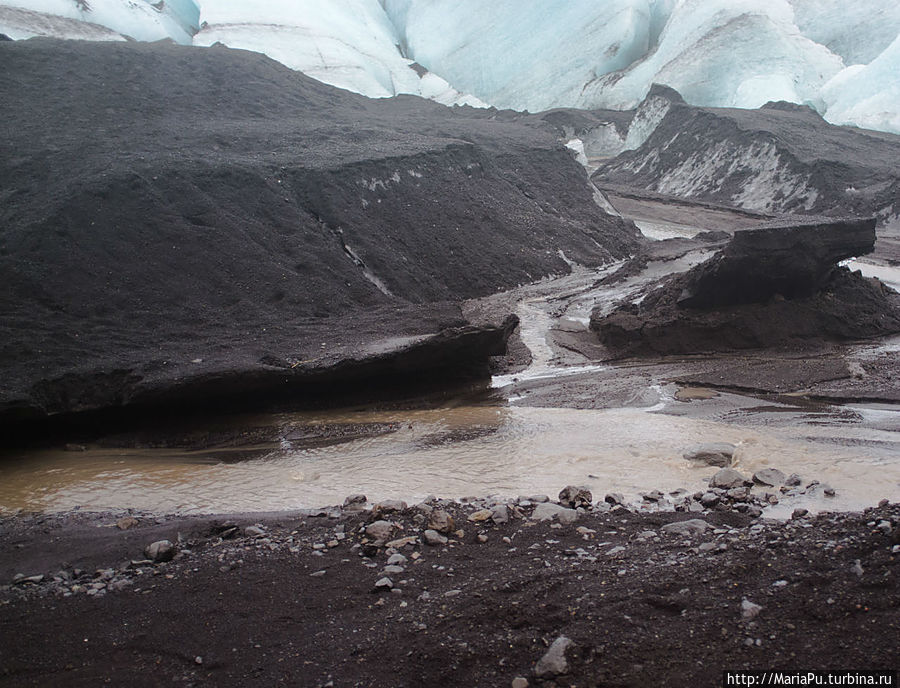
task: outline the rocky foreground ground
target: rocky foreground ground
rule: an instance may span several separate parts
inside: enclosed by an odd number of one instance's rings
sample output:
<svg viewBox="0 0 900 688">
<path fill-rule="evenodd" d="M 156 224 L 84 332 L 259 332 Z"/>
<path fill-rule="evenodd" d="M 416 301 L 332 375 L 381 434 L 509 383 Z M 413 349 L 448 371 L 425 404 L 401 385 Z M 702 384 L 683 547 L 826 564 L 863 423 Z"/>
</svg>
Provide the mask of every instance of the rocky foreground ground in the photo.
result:
<svg viewBox="0 0 900 688">
<path fill-rule="evenodd" d="M 0 686 L 184 685 L 189 686 L 554 686 L 721 685 L 723 670 L 894 669 L 900 666 L 900 504 L 883 503 L 862 513 L 795 514 L 788 522 L 760 517 L 756 505 L 781 493 L 817 487 L 748 485 L 741 480 L 696 494 L 647 492 L 641 505 L 624 506 L 616 494 L 600 500 L 577 488 L 562 490 L 557 503 L 542 495 L 509 500 L 427 500 L 411 507 L 396 501 L 369 506 L 362 495 L 349 497 L 342 507 L 274 514 L 183 518 L 121 513 L 13 516 L 0 521 L 0 645 L 3 657 Z"/>
</svg>

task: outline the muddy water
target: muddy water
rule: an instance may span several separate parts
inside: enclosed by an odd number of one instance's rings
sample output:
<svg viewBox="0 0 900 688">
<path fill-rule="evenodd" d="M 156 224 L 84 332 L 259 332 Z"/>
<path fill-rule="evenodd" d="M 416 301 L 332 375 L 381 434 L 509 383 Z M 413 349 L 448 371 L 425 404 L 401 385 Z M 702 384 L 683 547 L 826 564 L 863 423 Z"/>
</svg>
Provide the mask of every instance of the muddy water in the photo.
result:
<svg viewBox="0 0 900 688">
<path fill-rule="evenodd" d="M 276 416 L 265 419 L 285 436 L 302 438 L 240 448 L 245 460 L 232 461 L 232 447 L 199 452 L 156 449 L 90 449 L 84 452 L 44 451 L 6 461 L 0 469 L 0 503 L 3 509 L 49 510 L 131 508 L 160 512 L 218 512 L 290 509 L 340 503 L 349 493 L 364 492 L 370 499 L 395 498 L 418 500 L 429 494 L 451 497 L 486 495 L 554 494 L 569 483 L 589 485 L 598 496 L 616 490 L 636 498 L 641 490 L 701 489 L 714 469 L 693 465 L 680 456 L 686 448 L 698 442 L 725 441 L 739 444 L 737 467 L 746 472 L 769 466 L 835 485 L 839 495 L 831 500 L 819 495 L 807 507 L 846 509 L 868 507 L 882 498 L 900 499 L 900 414 L 894 407 L 856 409 L 855 422 L 818 418 L 777 428 L 700 420 L 643 409 L 579 410 L 487 405 L 416 411 L 366 412 Z M 358 438 L 322 446 L 322 442 L 304 442 L 303 435 L 316 436 L 321 425 L 353 427 Z M 369 425 L 374 431 L 367 437 L 358 430 Z M 668 399 L 661 406 L 682 403 Z"/>
</svg>

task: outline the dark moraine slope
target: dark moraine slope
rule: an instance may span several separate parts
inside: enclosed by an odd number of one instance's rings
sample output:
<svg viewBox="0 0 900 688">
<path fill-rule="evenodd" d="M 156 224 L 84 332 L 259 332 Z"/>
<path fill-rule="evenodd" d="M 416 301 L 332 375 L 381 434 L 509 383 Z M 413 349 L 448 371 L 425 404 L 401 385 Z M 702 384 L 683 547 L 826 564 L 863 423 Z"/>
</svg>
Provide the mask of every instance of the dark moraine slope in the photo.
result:
<svg viewBox="0 0 900 688">
<path fill-rule="evenodd" d="M 563 257 L 592 266 L 632 253 L 639 239 L 632 224 L 606 215 L 594 204 L 584 171 L 550 134 L 466 108 L 451 109 L 413 97 L 372 100 L 318 83 L 259 54 L 225 49 L 195 49 L 163 44 L 67 42 L 39 39 L 0 44 L 0 261 L 0 420 L 153 401 L 170 403 L 191 389 L 193 402 L 265 389 L 337 369 L 348 379 L 378 370 L 377 360 L 441 332 L 404 364 L 408 371 L 470 362 L 503 345 L 510 325 L 481 330 L 468 325 L 453 302 L 569 270 Z"/>
<path fill-rule="evenodd" d="M 877 215 L 880 228 L 900 224 L 900 135 L 831 125 L 811 109 L 788 103 L 771 103 L 757 110 L 693 107 L 675 98 L 661 122 L 640 148 L 622 153 L 598 170 L 593 177 L 598 184 L 636 187 L 650 191 L 773 213 L 844 215 Z"/>
</svg>

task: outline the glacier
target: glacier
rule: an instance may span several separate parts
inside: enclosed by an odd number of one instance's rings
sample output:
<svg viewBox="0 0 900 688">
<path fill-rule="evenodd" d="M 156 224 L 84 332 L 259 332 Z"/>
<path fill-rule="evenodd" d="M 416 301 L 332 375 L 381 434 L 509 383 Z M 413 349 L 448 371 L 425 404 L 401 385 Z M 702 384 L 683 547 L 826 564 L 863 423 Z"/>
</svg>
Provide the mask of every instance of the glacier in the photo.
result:
<svg viewBox="0 0 900 688">
<path fill-rule="evenodd" d="M 141 41 L 151 41 L 170 39 L 182 44 L 191 44 L 199 18 L 198 4 L 193 0 L 159 0 L 155 3 L 144 0 L 1 0 L 0 5 L 0 32 L 16 39 L 45 35 L 61 38 L 85 38 L 89 40 L 122 40 L 125 36 Z M 13 12 L 3 11 L 7 8 L 25 10 L 54 18 L 58 18 L 98 25 L 110 30 L 119 36 L 94 32 L 96 36 L 80 37 L 70 24 L 44 19 L 31 26 L 13 25 Z"/>
<path fill-rule="evenodd" d="M 0 31 L 17 40 L 38 34 L 95 40 L 168 40 L 200 46 L 223 45 L 260 52 L 326 83 L 377 98 L 412 93 L 446 104 L 538 111 L 561 107 L 631 109 L 640 105 L 655 82 L 676 89 L 690 105 L 753 108 L 778 99 L 811 106 L 831 122 L 900 133 L 900 100 L 898 96 L 900 4 L 893 0 L 848 3 L 843 0 L 604 0 L 574 0 L 551 4 L 537 0 L 272 0 L 0 0 Z"/>
<path fill-rule="evenodd" d="M 399 40 L 395 28 L 376 0 L 269 0 L 264 3 L 249 3 L 244 0 L 216 0 L 200 3 L 200 29 L 193 41 L 195 45 L 209 46 L 217 43 L 264 53 L 276 60 L 323 82 L 372 97 L 389 97 L 403 93 L 419 95 L 449 105 L 487 106 L 477 98 L 460 93 L 444 80 L 402 55 L 397 46 Z"/>
</svg>

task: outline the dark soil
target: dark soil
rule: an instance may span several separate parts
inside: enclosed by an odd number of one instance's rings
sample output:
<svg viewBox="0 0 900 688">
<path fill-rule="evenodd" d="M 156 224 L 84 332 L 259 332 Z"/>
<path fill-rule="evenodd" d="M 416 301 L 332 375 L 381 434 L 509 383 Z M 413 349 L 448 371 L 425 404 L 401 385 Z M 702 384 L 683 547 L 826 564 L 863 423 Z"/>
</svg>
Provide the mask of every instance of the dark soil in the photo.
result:
<svg viewBox="0 0 900 688">
<path fill-rule="evenodd" d="M 676 513 L 634 513 L 625 509 L 582 515 L 576 523 L 560 527 L 515 517 L 503 525 L 466 520 L 478 506 L 438 503 L 456 517 L 457 532 L 444 547 L 419 544 L 428 506 L 379 516 L 397 525 L 393 537 L 411 536 L 414 544 L 394 545 L 409 560 L 388 575 L 399 593 L 374 590 L 391 549 L 375 546 L 359 529 L 376 517 L 325 509 L 319 513 L 179 519 L 140 516 L 134 529 L 116 529 L 116 515 L 18 516 L 0 522 L 0 579 L 45 574 L 41 583 L 18 583 L 0 590 L 1 686 L 185 685 L 204 686 L 509 686 L 515 676 L 527 677 L 531 685 L 582 686 L 721 686 L 723 670 L 896 669 L 900 664 L 900 557 L 890 550 L 897 541 L 900 505 L 887 505 L 859 514 L 823 514 L 811 520 L 753 522 L 741 513 L 713 511 L 699 516 L 715 527 L 691 539 L 659 532 L 660 525 L 689 516 Z M 563 634 L 575 642 L 565 675 L 538 680 L 532 670 L 551 642 Z M 180 538 L 184 552 L 169 564 L 140 563 L 143 547 L 155 540 Z M 743 599 L 763 607 L 753 619 L 742 615 Z M 230 527 L 260 524 L 255 534 Z M 89 596 L 91 586 L 106 590 Z"/>
<path fill-rule="evenodd" d="M 414 97 L 372 100 L 324 85 L 258 54 L 226 49 L 195 49 L 163 44 L 69 42 L 39 39 L 1 44 L 0 109 L 6 127 L 0 153 L 0 409 L 11 425 L 13 418 L 132 404 L 137 388 L 172 390 L 198 376 L 257 373 L 274 361 L 303 369 L 326 354 L 333 362 L 368 354 L 370 346 L 468 324 L 449 304 L 569 270 L 559 252 L 581 263 L 594 266 L 634 252 L 639 235 L 631 223 L 606 215 L 596 205 L 584 171 L 550 133 L 482 111 L 445 107 Z M 229 393 L 247 399 L 247 389 L 237 384 Z"/>
<path fill-rule="evenodd" d="M 900 296 L 877 281 L 867 279 L 844 268 L 838 268 L 816 294 L 795 298 L 781 298 L 765 303 L 752 303 L 713 309 L 681 308 L 676 302 L 683 292 L 683 284 L 677 279 L 671 280 L 666 286 L 652 293 L 638 307 L 627 304 L 609 315 L 593 319 L 591 325 L 605 345 L 621 355 L 695 354 L 703 352 L 770 348 L 794 343 L 801 347 L 824 340 L 843 341 L 880 337 L 900 331 Z"/>
</svg>

